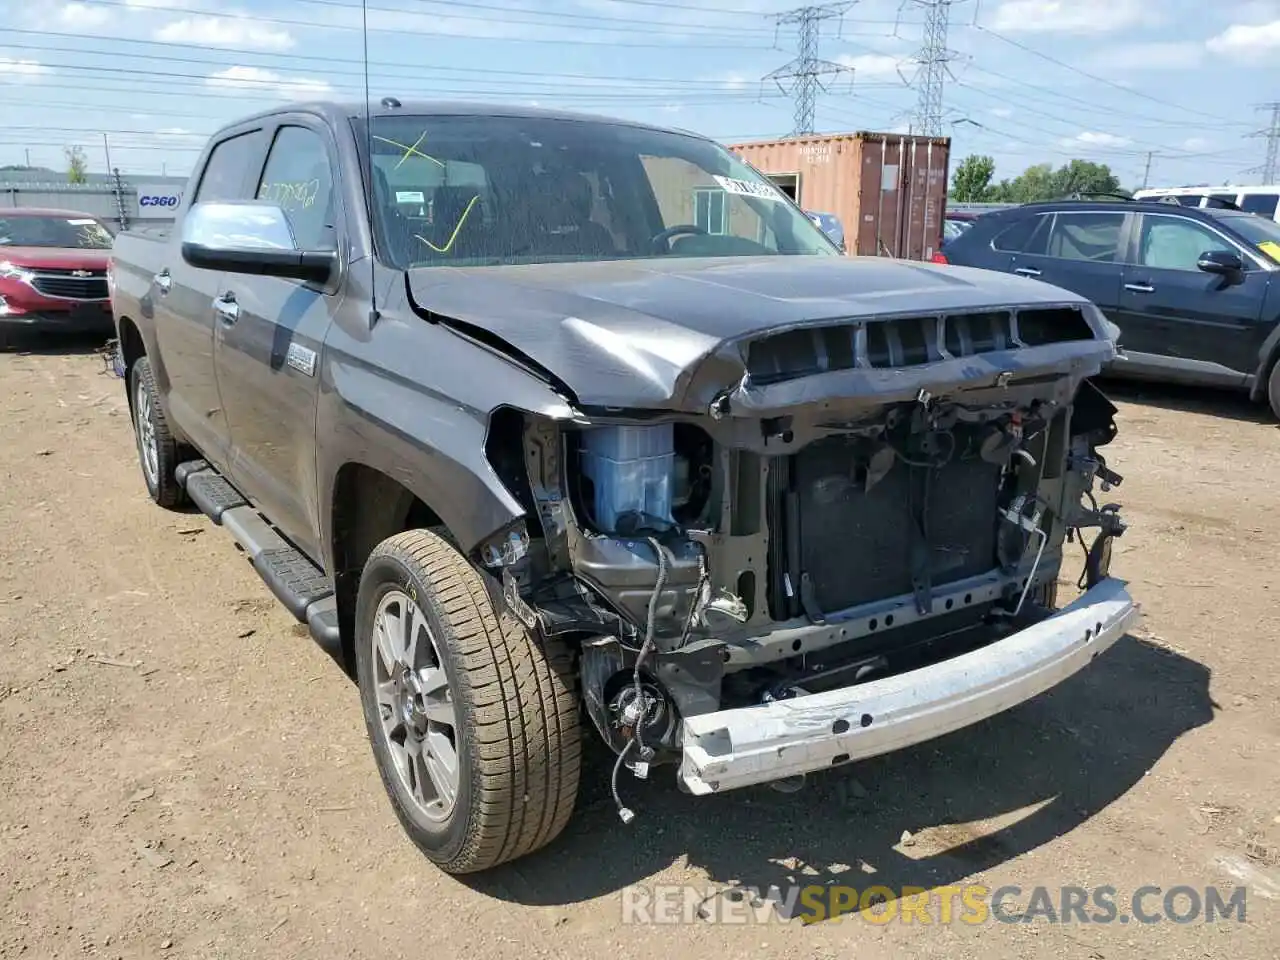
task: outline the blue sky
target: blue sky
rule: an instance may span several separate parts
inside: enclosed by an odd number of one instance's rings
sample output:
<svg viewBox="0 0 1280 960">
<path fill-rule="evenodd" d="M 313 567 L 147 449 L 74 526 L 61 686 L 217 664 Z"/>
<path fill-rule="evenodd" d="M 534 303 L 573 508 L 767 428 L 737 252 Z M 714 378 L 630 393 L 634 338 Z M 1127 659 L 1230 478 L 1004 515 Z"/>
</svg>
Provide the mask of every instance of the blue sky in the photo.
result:
<svg viewBox="0 0 1280 960">
<path fill-rule="evenodd" d="M 1208 4 L 1187 0 L 959 0 L 952 5 L 949 45 L 954 53 L 944 99 L 955 158 L 977 151 L 996 156 L 998 177 L 1013 177 L 1030 163 L 1082 158 L 1109 163 L 1128 187 L 1140 182 L 1148 151 L 1153 151 L 1151 184 L 1255 182 L 1266 144 L 1244 136 L 1270 122 L 1257 104 L 1280 97 L 1280 0 Z M 51 0 L 0 0 L 0 88 L 5 102 L 0 161 L 64 167 L 63 146 L 82 144 L 92 171 L 105 169 L 104 131 L 114 164 L 130 175 L 187 173 L 203 138 L 225 121 L 283 100 L 328 96 L 358 98 L 362 88 L 360 9 L 355 0 Z M 694 129 L 729 142 L 786 135 L 792 127 L 792 104 L 777 87 L 759 79 L 795 56 L 795 27 L 776 28 L 770 16 L 795 5 L 782 0 L 458 0 L 369 0 L 371 81 L 374 95 L 499 99 L 583 109 Z M 841 19 L 824 22 L 819 55 L 854 69 L 830 79 L 817 108 L 817 130 L 906 130 L 915 104 L 913 54 L 921 42 L 923 11 L 914 0 L 860 0 Z"/>
</svg>

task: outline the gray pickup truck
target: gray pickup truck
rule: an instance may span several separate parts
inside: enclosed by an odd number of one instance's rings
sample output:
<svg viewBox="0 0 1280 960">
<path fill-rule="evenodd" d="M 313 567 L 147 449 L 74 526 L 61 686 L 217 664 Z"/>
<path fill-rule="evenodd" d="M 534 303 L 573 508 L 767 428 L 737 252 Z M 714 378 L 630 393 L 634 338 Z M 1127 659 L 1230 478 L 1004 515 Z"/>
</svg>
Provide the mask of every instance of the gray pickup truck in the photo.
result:
<svg viewBox="0 0 1280 960">
<path fill-rule="evenodd" d="M 613 792 L 624 823 L 634 816 L 619 797 L 619 776 L 666 769 L 694 796 L 768 782 L 787 789 L 813 773 L 956 731 L 1035 696 L 1085 666 L 1124 634 L 1139 614 L 1123 583 L 1109 575 L 1112 541 L 1125 530 L 1116 507 L 1093 496 L 1120 482 L 1098 451 L 1115 436 L 1115 409 L 1090 380 L 1117 352 L 1111 329 L 1089 301 L 1047 284 L 986 271 L 843 255 L 789 199 L 720 145 L 692 134 L 602 118 L 472 104 L 386 101 L 378 105 L 297 104 L 223 128 L 202 152 L 170 233 L 122 232 L 110 266 L 112 302 L 143 477 L 152 498 L 166 508 L 192 503 L 233 536 L 276 597 L 356 674 L 375 761 L 396 815 L 419 847 L 446 872 L 480 871 L 543 847 L 563 830 L 575 806 L 584 726 L 614 751 Z M 1087 558 L 1078 599 L 1056 603 L 1065 544 L 1079 538 Z"/>
</svg>

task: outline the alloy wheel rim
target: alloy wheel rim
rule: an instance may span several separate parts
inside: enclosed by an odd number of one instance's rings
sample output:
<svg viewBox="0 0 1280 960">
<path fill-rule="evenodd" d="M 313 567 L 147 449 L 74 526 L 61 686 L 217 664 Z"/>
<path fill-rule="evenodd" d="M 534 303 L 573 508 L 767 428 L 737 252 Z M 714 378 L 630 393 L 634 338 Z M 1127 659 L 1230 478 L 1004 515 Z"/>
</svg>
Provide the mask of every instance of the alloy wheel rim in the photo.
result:
<svg viewBox="0 0 1280 960">
<path fill-rule="evenodd" d="M 135 400 L 136 418 L 136 430 L 142 456 L 143 468 L 151 485 L 157 485 L 159 481 L 158 449 L 155 432 L 150 393 L 141 381 L 137 387 Z"/>
<path fill-rule="evenodd" d="M 382 598 L 375 613 L 372 640 L 373 678 L 380 723 L 380 734 L 405 795 L 423 817 L 438 822 L 448 818 L 456 803 L 461 781 L 458 748 L 458 719 L 452 690 L 437 640 L 418 604 L 403 591 L 391 590 Z"/>
</svg>

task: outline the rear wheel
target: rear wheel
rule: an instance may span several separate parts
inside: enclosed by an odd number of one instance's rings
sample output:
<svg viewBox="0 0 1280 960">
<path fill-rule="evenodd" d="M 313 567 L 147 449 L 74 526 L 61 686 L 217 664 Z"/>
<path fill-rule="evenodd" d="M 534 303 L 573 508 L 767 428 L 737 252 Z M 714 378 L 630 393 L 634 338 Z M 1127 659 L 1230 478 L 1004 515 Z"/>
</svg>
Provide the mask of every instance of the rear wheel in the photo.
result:
<svg viewBox="0 0 1280 960">
<path fill-rule="evenodd" d="M 394 810 L 406 832 L 433 862 L 449 873 L 474 873 L 520 857 L 550 843 L 567 825 L 576 799 L 580 757 L 580 735 L 571 659 L 566 648 L 550 640 L 545 647 L 508 612 L 495 610 L 481 579 L 465 558 L 441 537 L 426 531 L 410 531 L 389 538 L 373 550 L 362 575 L 356 614 L 356 664 L 366 724 L 378 769 Z"/>
<path fill-rule="evenodd" d="M 150 496 L 158 504 L 167 508 L 176 508 L 184 502 L 186 493 L 175 477 L 175 470 L 178 464 L 178 446 L 171 433 L 159 401 L 153 373 L 147 357 L 141 357 L 134 363 L 130 375 L 130 398 L 136 443 L 143 475 Z"/>
</svg>

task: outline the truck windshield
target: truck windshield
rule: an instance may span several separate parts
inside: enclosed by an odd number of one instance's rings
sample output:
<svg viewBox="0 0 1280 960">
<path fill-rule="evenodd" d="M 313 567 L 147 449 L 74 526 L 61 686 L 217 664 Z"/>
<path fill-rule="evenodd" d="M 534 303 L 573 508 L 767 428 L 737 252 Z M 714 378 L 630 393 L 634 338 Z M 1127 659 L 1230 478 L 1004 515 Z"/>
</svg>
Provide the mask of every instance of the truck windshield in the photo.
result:
<svg viewBox="0 0 1280 960">
<path fill-rule="evenodd" d="M 111 249 L 112 237 L 104 225 L 91 217 L 76 217 L 33 215 L 6 216 L 0 215 L 0 247 L 7 246 L 103 250 Z"/>
<path fill-rule="evenodd" d="M 380 257 L 396 267 L 493 265 L 631 259 L 659 256 L 838 255 L 835 246 L 782 192 L 723 147 L 697 137 L 606 122 L 501 116 L 375 117 L 371 131 L 375 229 Z"/>
</svg>

